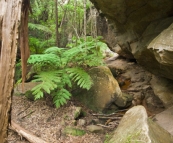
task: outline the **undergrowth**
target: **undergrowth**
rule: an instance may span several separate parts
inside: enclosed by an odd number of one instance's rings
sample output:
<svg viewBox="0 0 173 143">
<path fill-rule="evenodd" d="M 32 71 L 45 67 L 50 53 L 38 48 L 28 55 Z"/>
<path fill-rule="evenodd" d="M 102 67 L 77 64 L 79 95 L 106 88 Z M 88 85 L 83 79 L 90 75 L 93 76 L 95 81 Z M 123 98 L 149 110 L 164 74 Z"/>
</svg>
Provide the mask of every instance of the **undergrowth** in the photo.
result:
<svg viewBox="0 0 173 143">
<path fill-rule="evenodd" d="M 43 54 L 39 54 L 31 55 L 28 60 L 28 64 L 32 65 L 32 69 L 30 74 L 34 73 L 35 74 L 33 82 L 37 82 L 40 83 L 31 90 L 33 95 L 34 95 L 35 99 L 39 99 L 43 97 L 45 92 L 53 97 L 53 102 L 57 108 L 67 103 L 71 96 L 69 89 L 76 83 L 80 87 L 89 90 L 92 85 L 92 80 L 87 72 L 88 68 L 95 66 L 103 65 L 103 50 L 108 48 L 105 43 L 101 42 L 99 38 L 95 39 L 91 37 L 87 37 L 86 41 L 83 39 L 75 40 L 75 38 L 73 43 L 67 44 L 68 48 L 51 47 L 45 50 Z"/>
</svg>

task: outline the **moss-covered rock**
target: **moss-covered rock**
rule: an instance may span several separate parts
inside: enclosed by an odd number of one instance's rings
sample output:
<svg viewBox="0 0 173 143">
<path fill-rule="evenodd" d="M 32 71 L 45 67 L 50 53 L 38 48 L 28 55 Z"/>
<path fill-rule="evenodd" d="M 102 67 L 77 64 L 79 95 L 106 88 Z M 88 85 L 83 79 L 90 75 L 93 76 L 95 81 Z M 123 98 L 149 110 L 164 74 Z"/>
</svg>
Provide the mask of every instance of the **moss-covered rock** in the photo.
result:
<svg viewBox="0 0 173 143">
<path fill-rule="evenodd" d="M 101 66 L 99 67 L 95 67 L 90 70 L 89 73 L 93 81 L 93 85 L 89 91 L 85 90 L 79 89 L 74 92 L 73 95 L 76 95 L 77 99 L 78 99 L 91 109 L 97 111 L 103 111 L 109 108 L 113 102 L 116 106 L 121 107 L 126 107 L 127 102 L 128 100 L 122 93 L 118 83 L 114 77 L 113 76 L 109 68 L 105 66 Z"/>
<path fill-rule="evenodd" d="M 66 127 L 63 132 L 64 134 L 76 136 L 81 136 L 85 134 L 86 132 L 83 130 L 71 127 Z"/>
</svg>

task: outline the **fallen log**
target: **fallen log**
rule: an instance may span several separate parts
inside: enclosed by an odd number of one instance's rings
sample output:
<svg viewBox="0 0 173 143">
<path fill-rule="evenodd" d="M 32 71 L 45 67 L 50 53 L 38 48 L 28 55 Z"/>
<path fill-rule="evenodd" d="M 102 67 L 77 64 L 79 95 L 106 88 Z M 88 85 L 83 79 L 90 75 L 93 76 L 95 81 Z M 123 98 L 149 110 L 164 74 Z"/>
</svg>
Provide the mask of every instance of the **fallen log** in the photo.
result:
<svg viewBox="0 0 173 143">
<path fill-rule="evenodd" d="M 38 137 L 34 135 L 30 132 L 26 130 L 17 124 L 13 121 L 11 121 L 11 124 L 10 129 L 11 129 L 16 132 L 21 136 L 28 140 L 29 142 L 34 143 L 49 143 L 45 141 Z"/>
</svg>

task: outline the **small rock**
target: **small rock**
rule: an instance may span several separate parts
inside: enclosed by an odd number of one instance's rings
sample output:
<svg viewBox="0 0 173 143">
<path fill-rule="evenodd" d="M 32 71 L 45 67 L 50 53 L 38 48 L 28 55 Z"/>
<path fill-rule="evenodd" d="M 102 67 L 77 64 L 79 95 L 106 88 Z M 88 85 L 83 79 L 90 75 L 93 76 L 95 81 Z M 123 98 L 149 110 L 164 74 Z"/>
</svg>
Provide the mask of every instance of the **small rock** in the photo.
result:
<svg viewBox="0 0 173 143">
<path fill-rule="evenodd" d="M 83 119 L 79 119 L 78 124 L 80 126 L 84 126 L 86 123 L 87 122 Z"/>
<path fill-rule="evenodd" d="M 63 119 L 60 124 L 60 125 L 65 126 L 66 124 L 66 123 Z"/>
<path fill-rule="evenodd" d="M 94 124 L 98 124 L 99 123 L 99 119 L 93 119 L 92 122 Z"/>
<path fill-rule="evenodd" d="M 72 123 L 75 127 L 77 125 L 77 121 L 76 120 L 72 120 Z"/>
<path fill-rule="evenodd" d="M 103 128 L 99 126 L 95 125 L 89 125 L 88 127 L 87 125 L 87 130 L 94 133 L 98 133 L 103 132 Z"/>
<path fill-rule="evenodd" d="M 80 107 L 74 107 L 74 109 L 72 115 L 74 120 L 76 120 L 81 114 L 82 108 Z"/>
<path fill-rule="evenodd" d="M 96 119 L 89 119 L 91 118 L 87 119 L 87 125 L 91 125 L 92 124 L 93 125 L 94 123 L 94 125 L 99 123 L 99 119 L 95 118 Z"/>
</svg>

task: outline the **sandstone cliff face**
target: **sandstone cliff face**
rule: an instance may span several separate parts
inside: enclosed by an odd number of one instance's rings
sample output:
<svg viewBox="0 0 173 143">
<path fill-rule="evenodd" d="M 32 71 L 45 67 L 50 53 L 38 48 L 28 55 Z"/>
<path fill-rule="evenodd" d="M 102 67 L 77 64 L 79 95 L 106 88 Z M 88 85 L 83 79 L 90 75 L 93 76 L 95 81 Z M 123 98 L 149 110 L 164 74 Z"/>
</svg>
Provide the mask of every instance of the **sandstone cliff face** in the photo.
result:
<svg viewBox="0 0 173 143">
<path fill-rule="evenodd" d="M 149 0 L 151 1 L 143 0 L 90 0 L 100 12 L 108 18 L 110 22 L 113 22 L 115 41 L 114 47 L 112 47 L 115 51 L 124 56 L 128 58 L 135 58 L 139 64 L 143 66 L 152 73 L 172 79 L 173 79 L 173 74 L 170 73 L 173 71 L 173 55 L 173 36 L 172 38 L 173 30 L 172 31 L 173 25 L 171 25 L 173 22 L 173 0 Z"/>
</svg>

